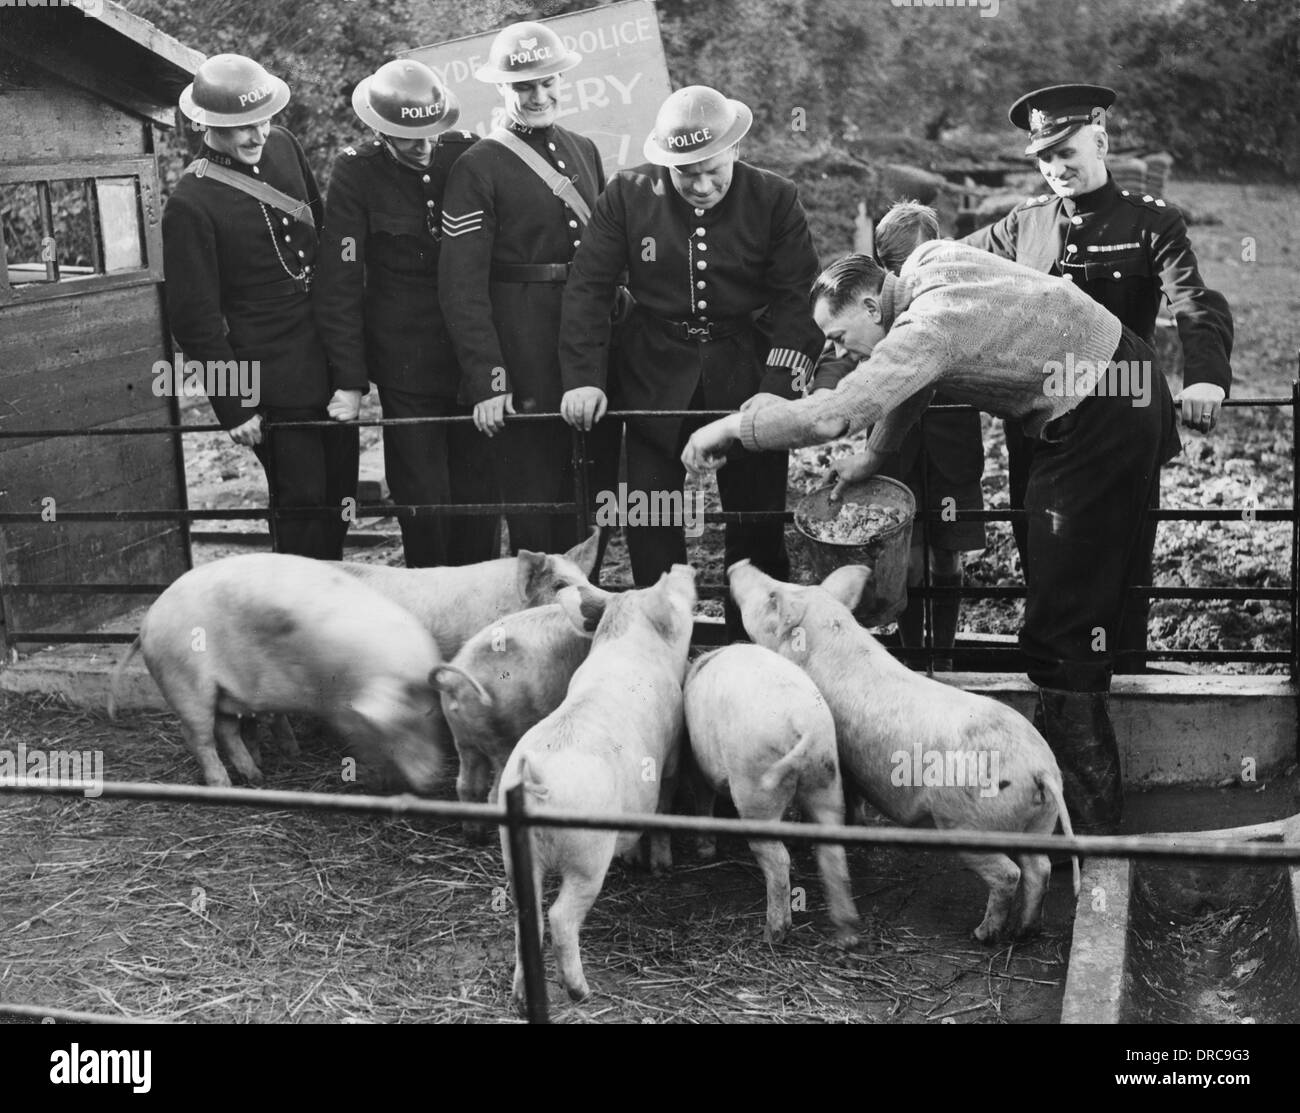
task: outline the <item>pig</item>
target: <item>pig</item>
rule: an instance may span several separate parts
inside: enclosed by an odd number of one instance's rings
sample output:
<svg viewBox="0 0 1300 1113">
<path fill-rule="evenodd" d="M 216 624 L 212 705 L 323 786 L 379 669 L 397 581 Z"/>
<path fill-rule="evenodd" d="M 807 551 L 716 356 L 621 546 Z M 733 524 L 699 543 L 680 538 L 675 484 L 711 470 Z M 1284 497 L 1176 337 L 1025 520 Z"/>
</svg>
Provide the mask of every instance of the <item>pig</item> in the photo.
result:
<svg viewBox="0 0 1300 1113">
<path fill-rule="evenodd" d="M 169 705 L 180 716 L 185 744 L 200 764 L 206 785 L 229 786 L 232 781 L 217 752 L 218 742 L 237 771 L 252 785 L 262 784 L 262 773 L 240 737 L 239 716 L 269 712 L 305 712 L 328 720 L 351 745 L 386 759 L 414 792 L 428 792 L 441 774 L 441 761 L 429 728 L 437 697 L 428 677 L 441 660 L 432 637 L 407 611 L 340 571 L 336 564 L 285 554 L 253 554 L 224 558 L 184 573 L 160 595 L 146 614 L 138 636 L 114 671 L 113 687 L 128 661 L 139 651 Z M 109 716 L 116 711 L 110 692 Z"/>
<path fill-rule="evenodd" d="M 588 583 L 588 575 L 594 570 L 600 531 L 595 527 L 586 541 L 563 555 L 548 555 L 521 550 L 516 557 L 496 559 L 465 566 L 443 566 L 411 569 L 343 562 L 338 567 L 411 613 L 433 637 L 443 661 L 451 661 L 471 637 L 502 616 L 555 601 L 557 592 L 566 586 Z M 432 719 L 434 743 L 448 760 L 456 748 L 446 719 L 439 705 Z"/>
<path fill-rule="evenodd" d="M 801 666 L 819 688 L 834 717 L 842 773 L 850 784 L 889 819 L 910 826 L 930 819 L 936 828 L 1052 834 L 1059 820 L 1066 835 L 1074 834 L 1063 798 L 1061 773 L 1047 742 L 1023 716 L 992 699 L 931 680 L 900 663 L 851 616 L 873 574 L 861 565 L 840 567 L 817 586 L 793 586 L 771 578 L 744 560 L 728 568 L 731 595 L 753 640 Z M 983 943 L 1003 938 L 1017 895 L 1021 902 L 1012 934 L 1019 939 L 1037 932 L 1051 870 L 1047 854 L 1022 854 L 1017 862 L 1001 852 L 965 852 L 960 857 L 990 887 L 985 916 L 972 934 Z M 1074 891 L 1080 890 L 1078 858 L 1073 859 Z M 930 776 L 941 765 L 943 775 Z"/>
<path fill-rule="evenodd" d="M 502 794 L 522 784 L 528 803 L 562 811 L 645 814 L 667 809 L 671 803 L 683 726 L 682 688 L 693 626 L 692 613 L 696 598 L 693 568 L 678 563 L 651 588 L 611 595 L 588 585 L 562 590 L 558 601 L 576 627 L 593 638 L 588 658 L 577 668 L 561 706 L 524 734 L 506 763 L 500 784 Z M 560 891 L 548 914 L 560 982 L 573 1001 L 590 995 L 579 951 L 579 933 L 616 852 L 626 857 L 636 853 L 637 833 L 548 827 L 530 829 L 538 921 L 544 927 L 541 904 L 545 876 L 561 874 Z M 516 922 L 516 959 L 511 998 L 522 1012 L 525 1002 L 521 939 Z M 668 836 L 651 836 L 651 868 L 658 870 L 672 865 Z M 508 877 L 511 863 L 507 830 L 501 829 L 502 852 Z"/>
<path fill-rule="evenodd" d="M 559 604 L 549 604 L 501 617 L 468 640 L 452 662 L 435 668 L 432 678 L 460 760 L 456 794 L 462 802 L 480 803 L 497 800 L 496 789 L 504 763 L 521 737 L 562 703 L 575 670 L 586 658 L 592 640 L 575 628 Z M 465 823 L 465 835 L 478 843 L 489 838 L 490 829 L 481 824 Z"/>
<path fill-rule="evenodd" d="M 594 568 L 600 531 L 595 527 L 586 541 L 563 555 L 548 555 L 521 550 L 515 558 L 501 558 L 463 566 L 404 568 L 343 562 L 338 567 L 412 613 L 434 638 L 443 660 L 450 662 L 471 637 L 502 616 L 555 601 L 557 593 L 566 586 L 586 583 Z"/>
<path fill-rule="evenodd" d="M 798 802 L 805 817 L 823 825 L 844 824 L 844 798 L 832 715 L 816 686 L 799 667 L 770 650 L 753 644 L 737 644 L 704 654 L 691 665 L 684 684 L 684 710 L 690 760 L 685 763 L 699 815 L 711 815 L 714 793 L 729 792 L 742 819 L 779 821 L 793 800 Z M 748 841 L 767 882 L 766 940 L 778 944 L 791 926 L 790 858 L 780 841 L 753 839 Z M 857 942 L 858 916 L 851 897 L 844 847 L 820 843 L 815 853 L 840 946 L 851 947 Z M 712 857 L 713 840 L 701 842 L 702 856 Z"/>
</svg>

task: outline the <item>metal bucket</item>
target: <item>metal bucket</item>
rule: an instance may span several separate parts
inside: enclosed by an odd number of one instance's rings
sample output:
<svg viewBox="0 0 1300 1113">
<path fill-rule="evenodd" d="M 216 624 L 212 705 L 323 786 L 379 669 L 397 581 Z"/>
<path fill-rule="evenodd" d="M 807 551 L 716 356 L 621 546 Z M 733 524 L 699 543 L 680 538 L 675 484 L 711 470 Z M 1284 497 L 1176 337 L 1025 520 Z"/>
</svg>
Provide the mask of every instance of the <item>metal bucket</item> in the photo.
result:
<svg viewBox="0 0 1300 1113">
<path fill-rule="evenodd" d="M 832 488 L 828 487 L 805 496 L 795 509 L 795 525 L 800 534 L 817 580 L 822 580 L 838 567 L 860 564 L 870 567 L 874 575 L 874 598 L 864 594 L 863 602 L 853 614 L 865 626 L 882 626 L 894 621 L 906 607 L 908 563 L 913 520 L 916 509 L 914 496 L 905 485 L 893 479 L 877 476 L 845 487 L 841 499 L 832 502 L 829 497 Z M 821 540 L 810 535 L 806 523 L 826 521 L 835 518 L 846 501 L 903 510 L 905 519 L 864 544 L 852 544 Z"/>
</svg>

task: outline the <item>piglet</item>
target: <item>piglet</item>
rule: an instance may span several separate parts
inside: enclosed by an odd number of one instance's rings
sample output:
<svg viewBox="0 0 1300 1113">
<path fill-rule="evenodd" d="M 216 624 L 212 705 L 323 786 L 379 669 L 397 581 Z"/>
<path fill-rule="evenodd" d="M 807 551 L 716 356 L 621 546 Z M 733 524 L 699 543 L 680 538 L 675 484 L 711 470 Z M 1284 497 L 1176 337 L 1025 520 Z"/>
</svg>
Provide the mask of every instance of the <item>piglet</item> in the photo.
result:
<svg viewBox="0 0 1300 1113">
<path fill-rule="evenodd" d="M 250 554 L 221 559 L 184 573 L 157 598 L 145 617 L 138 636 L 114 672 L 114 687 L 125 665 L 139 650 L 167 702 L 180 718 L 185 744 L 200 764 L 206 785 L 229 786 L 232 782 L 217 752 L 218 741 L 237 771 L 252 785 L 261 785 L 263 776 L 240 737 L 239 715 L 301 711 L 327 720 L 357 749 L 374 752 L 392 764 L 410 789 L 426 793 L 438 778 L 441 763 L 429 732 L 437 695 L 427 678 L 440 661 L 433 639 L 409 613 L 328 562 L 282 554 Z M 110 694 L 109 716 L 116 710 Z"/>
<path fill-rule="evenodd" d="M 646 814 L 668 809 L 672 798 L 683 725 L 682 688 L 693 624 L 694 572 L 688 565 L 676 565 L 651 588 L 612 595 L 587 585 L 562 591 L 558 600 L 575 627 L 593 637 L 589 655 L 574 674 L 561 706 L 525 734 L 507 761 L 501 780 L 502 794 L 522 783 L 529 804 L 565 811 Z M 582 1000 L 590 993 L 579 953 L 579 931 L 599 893 L 614 854 L 636 852 L 637 833 L 547 827 L 530 829 L 539 924 L 544 877 L 555 872 L 562 876 L 559 893 L 548 914 L 559 978 L 572 1000 Z M 672 865 L 668 836 L 651 837 L 651 866 L 657 870 Z M 516 923 L 516 962 L 512 997 L 518 1009 L 525 1007 L 522 952 Z M 508 876 L 510 871 L 510 847 L 503 827 L 502 850 Z"/>
<path fill-rule="evenodd" d="M 1067 836 L 1073 833 L 1063 797 L 1060 770 L 1046 741 L 1022 715 L 992 699 L 931 680 L 899 663 L 851 615 L 872 578 L 864 565 L 839 568 L 817 586 L 798 587 L 772 579 L 745 560 L 728 568 L 730 589 L 748 633 L 757 642 L 799 665 L 817 685 L 833 714 L 842 773 L 877 809 L 896 822 L 911 825 L 930 820 L 938 828 L 1051 834 L 1059 821 Z M 1017 862 L 1001 852 L 966 852 L 960 856 L 990 887 L 984 918 L 974 930 L 975 939 L 988 943 L 1002 937 L 1018 894 L 1021 902 L 1014 929 L 1016 938 L 1036 932 L 1051 873 L 1048 855 L 1023 854 Z M 1079 890 L 1078 860 L 1074 859 L 1074 889 Z"/>
<path fill-rule="evenodd" d="M 575 670 L 587 658 L 591 637 L 577 630 L 559 604 L 550 604 L 507 615 L 488 625 L 467 641 L 453 661 L 435 669 L 431 679 L 440 694 L 442 711 L 450 727 L 460 761 L 456 792 L 462 802 L 478 803 L 497 800 L 496 785 L 504 765 L 522 735 L 561 705 Z M 465 833 L 473 842 L 487 839 L 490 830 L 481 824 L 466 823 Z"/>
<path fill-rule="evenodd" d="M 714 793 L 729 792 L 742 819 L 779 821 L 793 800 L 798 802 L 805 817 L 824 825 L 843 825 L 844 803 L 833 719 L 826 703 L 809 677 L 793 663 L 762 646 L 738 644 L 704 654 L 693 663 L 684 684 L 684 708 L 691 760 L 686 763 L 699 815 L 711 815 Z M 780 841 L 753 839 L 748 842 L 767 880 L 767 941 L 780 943 L 791 925 L 790 858 Z M 818 844 L 816 854 L 839 944 L 850 947 L 857 942 L 858 917 L 850 892 L 844 847 L 833 844 Z M 712 839 L 700 845 L 712 851 Z"/>
</svg>

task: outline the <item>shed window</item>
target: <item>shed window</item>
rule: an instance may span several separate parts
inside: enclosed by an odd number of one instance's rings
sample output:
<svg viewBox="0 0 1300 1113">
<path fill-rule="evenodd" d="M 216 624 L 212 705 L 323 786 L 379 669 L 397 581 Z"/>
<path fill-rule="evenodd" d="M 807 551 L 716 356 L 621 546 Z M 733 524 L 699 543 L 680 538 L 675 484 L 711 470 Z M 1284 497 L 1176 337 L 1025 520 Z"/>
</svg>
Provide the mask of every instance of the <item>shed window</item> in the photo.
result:
<svg viewBox="0 0 1300 1113">
<path fill-rule="evenodd" d="M 160 277 L 160 259 L 155 259 L 156 183 L 152 165 L 135 160 L 104 164 L 81 163 L 64 167 L 0 167 L 0 230 L 3 234 L 4 270 L 0 274 L 0 301 L 56 296 L 86 287 L 98 288 Z M 58 177 L 51 170 L 63 170 Z"/>
</svg>

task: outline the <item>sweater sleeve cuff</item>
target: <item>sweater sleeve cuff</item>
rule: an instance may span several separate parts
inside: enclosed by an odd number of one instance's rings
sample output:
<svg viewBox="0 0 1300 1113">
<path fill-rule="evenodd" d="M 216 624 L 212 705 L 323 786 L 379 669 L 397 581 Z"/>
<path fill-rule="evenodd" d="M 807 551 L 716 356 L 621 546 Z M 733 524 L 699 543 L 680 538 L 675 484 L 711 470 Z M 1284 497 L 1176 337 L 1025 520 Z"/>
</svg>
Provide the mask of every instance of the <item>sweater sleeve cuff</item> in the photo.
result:
<svg viewBox="0 0 1300 1113">
<path fill-rule="evenodd" d="M 739 438 L 740 444 L 747 450 L 755 454 L 764 450 L 759 443 L 754 429 L 755 419 L 760 410 L 750 410 L 741 414 Z"/>
</svg>

